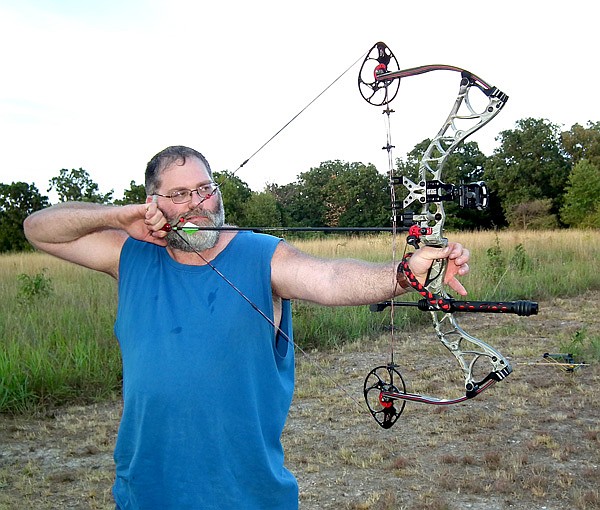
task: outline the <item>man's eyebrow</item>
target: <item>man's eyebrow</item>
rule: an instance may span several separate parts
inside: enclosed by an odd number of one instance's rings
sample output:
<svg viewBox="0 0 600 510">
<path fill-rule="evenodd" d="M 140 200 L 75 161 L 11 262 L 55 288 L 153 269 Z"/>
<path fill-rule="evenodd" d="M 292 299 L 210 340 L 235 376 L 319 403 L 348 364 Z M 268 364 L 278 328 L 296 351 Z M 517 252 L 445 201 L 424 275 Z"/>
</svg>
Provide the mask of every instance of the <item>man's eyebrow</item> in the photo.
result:
<svg viewBox="0 0 600 510">
<path fill-rule="evenodd" d="M 215 182 L 211 180 L 210 180 L 199 183 L 195 188 L 189 188 L 188 188 L 184 186 L 179 186 L 169 189 L 170 192 L 177 191 L 187 190 L 187 191 L 191 190 L 195 190 L 198 187 L 206 186 L 207 185 L 212 184 Z"/>
</svg>

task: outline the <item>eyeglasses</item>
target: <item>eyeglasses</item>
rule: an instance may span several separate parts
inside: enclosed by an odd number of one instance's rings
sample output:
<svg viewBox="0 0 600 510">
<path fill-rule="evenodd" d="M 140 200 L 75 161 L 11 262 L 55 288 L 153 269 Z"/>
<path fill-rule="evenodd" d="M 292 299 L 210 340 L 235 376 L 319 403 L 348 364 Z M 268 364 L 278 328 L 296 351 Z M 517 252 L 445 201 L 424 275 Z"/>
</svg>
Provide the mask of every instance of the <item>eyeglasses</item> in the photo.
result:
<svg viewBox="0 0 600 510">
<path fill-rule="evenodd" d="M 174 204 L 181 204 L 189 202 L 192 200 L 192 195 L 195 191 L 203 202 L 213 196 L 218 188 L 217 184 L 213 182 L 201 185 L 197 188 L 193 189 L 182 189 L 173 191 L 167 195 L 156 193 L 153 194 L 159 196 L 166 198 L 170 198 Z"/>
</svg>

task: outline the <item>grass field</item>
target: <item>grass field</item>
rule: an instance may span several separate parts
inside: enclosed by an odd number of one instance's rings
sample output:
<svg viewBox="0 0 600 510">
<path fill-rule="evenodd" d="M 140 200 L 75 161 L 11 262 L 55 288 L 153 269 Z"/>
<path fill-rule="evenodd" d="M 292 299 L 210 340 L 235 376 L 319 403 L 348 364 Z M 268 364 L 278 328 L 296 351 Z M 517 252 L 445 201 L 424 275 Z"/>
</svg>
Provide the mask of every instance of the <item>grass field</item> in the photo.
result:
<svg viewBox="0 0 600 510">
<path fill-rule="evenodd" d="M 288 466 L 299 478 L 301 510 L 409 510 L 600 509 L 600 392 L 600 347 L 598 303 L 600 296 L 600 232 L 587 231 L 464 233 L 453 237 L 472 249 L 471 275 L 463 279 L 472 299 L 539 299 L 541 314 L 531 317 L 462 314 L 460 320 L 465 329 L 493 345 L 509 358 L 515 370 L 507 379 L 477 398 L 450 408 L 409 403 L 394 428 L 385 431 L 376 425 L 362 404 L 362 384 L 367 371 L 389 360 L 389 313 L 373 314 L 366 307 L 328 308 L 295 304 L 295 335 L 310 356 L 298 356 L 297 389 L 283 439 Z M 0 510 L 69 508 L 113 510 L 110 487 L 114 476 L 112 453 L 120 412 L 120 357 L 112 330 L 117 296 L 113 279 L 37 253 L 2 255 L 0 259 L 0 411 Z M 462 390 L 459 369 L 432 332 L 428 314 L 403 309 L 395 314 L 399 334 L 394 349 L 409 391 L 447 397 L 458 396 Z M 294 243 L 319 256 L 389 260 L 389 238 L 332 238 Z M 540 363 L 543 352 L 572 352 L 590 365 L 571 372 Z"/>
<path fill-rule="evenodd" d="M 61 261 L 41 253 L 0 255 L 0 291 L 3 298 L 0 303 L 0 412 L 15 413 L 68 403 L 99 401 L 118 394 L 121 376 L 120 355 L 112 331 L 117 299 L 115 282 L 109 277 Z M 458 234 L 451 238 L 468 246 L 472 253 L 471 274 L 463 279 L 472 299 L 502 300 L 529 299 L 576 296 L 588 290 L 600 289 L 600 232 L 564 230 L 560 231 L 479 232 Z M 389 321 L 389 314 L 372 314 L 367 307 L 329 308 L 295 303 L 295 339 L 302 348 L 332 348 L 354 341 L 378 337 Z M 318 240 L 293 242 L 301 248 L 322 257 L 348 257 L 379 261 L 391 260 L 389 236 L 363 237 L 330 237 Z M 582 349 L 593 356 L 598 357 L 598 333 L 583 329 L 571 343 L 573 349 Z M 396 327 L 408 329 L 429 321 L 428 314 L 402 309 L 395 312 Z"/>
<path fill-rule="evenodd" d="M 362 405 L 362 387 L 366 372 L 390 359 L 388 338 L 359 340 L 339 347 L 298 356 L 296 392 L 283 437 L 287 465 L 300 482 L 300 510 L 600 510 L 600 364 L 596 362 L 570 373 L 552 365 L 537 365 L 543 352 L 555 352 L 586 328 L 596 332 L 600 327 L 598 305 L 600 291 L 590 291 L 575 297 L 556 298 L 540 301 L 541 315 L 529 317 L 482 315 L 462 315 L 460 321 L 467 331 L 497 347 L 513 363 L 514 371 L 508 378 L 476 398 L 455 406 L 441 407 L 409 403 L 393 429 L 382 430 Z M 110 491 L 115 476 L 112 455 L 121 409 L 119 397 L 93 404 L 64 406 L 16 415 L 0 414 L 0 510 L 51 510 L 62 509 L 115 510 Z M 463 390 L 457 365 L 428 325 L 400 333 L 396 346 L 396 359 L 409 391 L 445 397 L 459 396 Z"/>
</svg>

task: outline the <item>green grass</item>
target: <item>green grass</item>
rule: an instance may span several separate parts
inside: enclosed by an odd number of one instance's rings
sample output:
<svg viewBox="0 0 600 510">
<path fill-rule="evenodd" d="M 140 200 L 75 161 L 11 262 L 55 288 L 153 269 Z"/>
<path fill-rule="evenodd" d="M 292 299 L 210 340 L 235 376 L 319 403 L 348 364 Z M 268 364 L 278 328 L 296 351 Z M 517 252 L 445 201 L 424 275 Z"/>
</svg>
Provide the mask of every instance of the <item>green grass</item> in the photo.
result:
<svg viewBox="0 0 600 510">
<path fill-rule="evenodd" d="M 117 300 L 115 282 L 109 277 L 58 260 L 41 253 L 0 255 L 0 386 L 0 412 L 17 413 L 70 402 L 87 402 L 112 396 L 119 391 L 121 378 L 120 356 L 113 329 Z M 567 298 L 589 290 L 600 289 L 600 231 L 569 231 L 540 232 L 481 232 L 455 235 L 451 238 L 468 246 L 472 253 L 471 274 L 462 279 L 471 299 L 498 300 Z M 390 311 L 373 314 L 365 307 L 328 308 L 304 303 L 294 303 L 296 341 L 302 348 L 330 348 L 352 341 L 378 337 L 389 329 Z M 293 242 L 300 248 L 322 257 L 351 257 L 379 261 L 390 260 L 390 245 L 388 236 L 373 236 Z M 565 343 L 565 347 L 585 356 L 587 361 L 600 359 L 600 339 L 597 332 L 583 331 Z M 429 316 L 414 309 L 395 308 L 395 328 L 409 328 L 429 322 Z"/>
<path fill-rule="evenodd" d="M 116 286 L 109 277 L 37 253 L 3 255 L 0 259 L 0 289 L 3 298 L 0 303 L 0 412 L 18 412 L 70 402 L 84 402 L 107 397 L 119 390 L 121 377 L 120 355 L 112 331 L 116 302 Z"/>
</svg>

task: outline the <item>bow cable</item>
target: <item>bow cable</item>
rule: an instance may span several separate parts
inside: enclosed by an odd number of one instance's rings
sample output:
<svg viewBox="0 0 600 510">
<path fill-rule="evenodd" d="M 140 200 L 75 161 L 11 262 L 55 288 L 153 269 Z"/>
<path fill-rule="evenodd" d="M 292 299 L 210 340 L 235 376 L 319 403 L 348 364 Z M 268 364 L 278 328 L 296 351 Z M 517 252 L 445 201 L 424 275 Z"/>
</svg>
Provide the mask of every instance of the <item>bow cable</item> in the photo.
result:
<svg viewBox="0 0 600 510">
<path fill-rule="evenodd" d="M 346 389 L 334 380 L 332 376 L 325 371 L 325 369 L 318 365 L 306 351 L 290 338 L 290 336 L 272 319 L 238 287 L 228 278 L 210 261 L 202 255 L 200 251 L 193 247 L 189 241 L 181 234 L 180 229 L 173 229 L 176 235 L 180 237 L 203 262 L 212 270 L 233 290 L 245 301 L 264 319 L 273 327 L 275 332 L 291 346 L 300 352 L 316 367 L 320 374 L 328 380 L 340 391 L 344 394 L 360 408 L 362 414 L 365 409 L 364 404 L 362 404 Z"/>
<path fill-rule="evenodd" d="M 181 231 L 202 230 L 247 230 L 259 232 L 272 231 L 308 231 L 308 228 L 263 228 L 215 227 L 202 227 L 192 228 L 181 225 L 183 219 L 182 217 L 177 225 L 166 224 L 162 229 L 168 232 L 173 231 L 187 244 L 196 255 L 224 281 L 264 319 L 273 327 L 277 334 L 306 357 L 316 367 L 318 371 L 351 400 L 364 412 L 365 406 L 355 398 L 330 375 L 312 359 L 310 355 L 296 343 L 263 311 L 214 265 L 208 260 L 196 249 L 190 243 L 181 233 Z M 266 141 L 237 167 L 225 180 L 233 176 L 315 102 L 368 54 L 364 53 L 348 67 Z M 376 228 L 323 228 L 319 230 L 326 231 L 381 231 L 390 229 Z M 215 194 L 216 190 L 208 196 L 203 198 L 201 203 Z M 222 185 L 224 181 L 217 184 L 217 188 Z"/>
<path fill-rule="evenodd" d="M 233 176 L 264 148 L 293 122 L 326 92 L 347 73 L 368 54 L 364 53 L 356 60 L 337 77 L 319 93 L 297 113 L 266 141 L 237 167 L 229 176 Z"/>
</svg>

